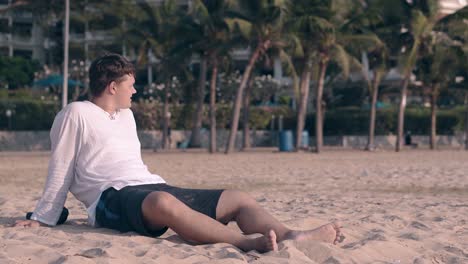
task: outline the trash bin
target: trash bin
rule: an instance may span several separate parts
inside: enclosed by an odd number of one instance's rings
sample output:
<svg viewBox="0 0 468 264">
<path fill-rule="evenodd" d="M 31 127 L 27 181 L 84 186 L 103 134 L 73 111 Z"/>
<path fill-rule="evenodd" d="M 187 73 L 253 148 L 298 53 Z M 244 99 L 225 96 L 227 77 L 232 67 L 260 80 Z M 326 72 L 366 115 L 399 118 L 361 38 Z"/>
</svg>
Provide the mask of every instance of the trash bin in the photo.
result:
<svg viewBox="0 0 468 264">
<path fill-rule="evenodd" d="M 308 149 L 310 144 L 309 139 L 309 134 L 307 130 L 304 130 L 302 133 L 301 144 L 300 148 L 304 149 Z"/>
<path fill-rule="evenodd" d="M 283 151 L 283 152 L 287 151 L 291 151 L 294 149 L 293 144 L 293 132 L 290 130 L 283 130 L 285 131 L 280 131 L 279 138 L 279 151 Z"/>
</svg>

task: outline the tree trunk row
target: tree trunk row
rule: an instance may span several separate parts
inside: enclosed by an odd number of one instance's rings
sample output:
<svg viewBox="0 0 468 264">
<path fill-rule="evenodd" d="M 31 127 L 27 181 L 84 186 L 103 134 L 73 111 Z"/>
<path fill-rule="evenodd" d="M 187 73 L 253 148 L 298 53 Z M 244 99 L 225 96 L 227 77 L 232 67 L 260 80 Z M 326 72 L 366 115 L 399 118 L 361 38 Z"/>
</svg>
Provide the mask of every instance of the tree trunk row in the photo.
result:
<svg viewBox="0 0 468 264">
<path fill-rule="evenodd" d="M 371 102 L 371 106 L 369 122 L 368 143 L 366 149 L 367 150 L 371 151 L 375 149 L 375 142 L 374 144 L 375 136 L 375 132 L 376 112 L 376 108 L 380 83 L 381 73 L 381 72 L 377 70 L 376 69 L 374 78 L 372 82 L 371 88 L 372 94 Z"/>
<path fill-rule="evenodd" d="M 322 58 L 319 63 L 319 75 L 318 86 L 316 90 L 316 118 L 315 122 L 316 126 L 316 147 L 315 149 L 316 153 L 320 153 L 323 145 L 323 124 L 322 101 L 324 85 L 325 80 L 325 76 L 328 64 L 328 58 Z"/>
<path fill-rule="evenodd" d="M 262 51 L 266 51 L 270 47 L 271 43 L 268 39 L 267 41 L 259 43 L 255 50 L 252 54 L 250 58 L 247 66 L 244 73 L 239 87 L 236 94 L 233 110 L 231 122 L 231 127 L 228 140 L 225 151 L 226 154 L 228 154 L 234 149 L 235 145 L 235 141 L 238 128 L 239 118 L 240 114 L 240 110 L 242 103 L 243 94 L 246 86 L 256 62 L 258 59 Z"/>
<path fill-rule="evenodd" d="M 203 112 L 203 106 L 205 91 L 206 76 L 207 68 L 207 59 L 205 55 L 201 55 L 200 62 L 200 72 L 199 81 L 197 89 L 197 94 L 196 111 L 194 111 L 192 119 L 192 131 L 190 139 L 189 147 L 194 148 L 201 148 L 201 136 L 200 132 L 202 124 Z"/>
<path fill-rule="evenodd" d="M 218 66 L 216 56 L 212 61 L 212 74 L 210 84 L 210 140 L 209 151 L 210 153 L 214 153 L 217 151 L 216 138 L 217 137 L 216 132 L 216 86 L 217 78 Z"/>
<path fill-rule="evenodd" d="M 312 71 L 312 60 L 306 61 L 305 66 L 301 75 L 300 86 L 300 100 L 297 115 L 296 139 L 296 150 L 300 149 L 302 142 L 302 132 L 304 129 L 307 110 L 307 105 L 309 96 L 310 86 L 310 82 Z"/>
</svg>

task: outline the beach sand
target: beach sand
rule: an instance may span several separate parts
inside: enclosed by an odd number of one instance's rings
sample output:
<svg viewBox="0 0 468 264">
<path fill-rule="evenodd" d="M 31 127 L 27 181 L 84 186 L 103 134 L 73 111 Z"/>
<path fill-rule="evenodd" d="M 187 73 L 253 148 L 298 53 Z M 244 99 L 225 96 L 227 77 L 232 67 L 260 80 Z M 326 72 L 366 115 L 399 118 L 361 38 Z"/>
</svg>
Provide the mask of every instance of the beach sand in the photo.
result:
<svg viewBox="0 0 468 264">
<path fill-rule="evenodd" d="M 228 244 L 199 245 L 195 246 L 186 244 L 171 229 L 159 239 L 145 237 L 132 233 L 122 234 L 111 230 L 89 227 L 86 223 L 87 216 L 84 208 L 71 194 L 66 202 L 70 215 L 66 224 L 57 227 L 17 228 L 11 227 L 15 220 L 24 218 L 25 213 L 32 210 L 41 195 L 46 175 L 49 152 L 17 153 L 0 153 L 0 263 L 249 263 L 468 263 L 468 152 L 455 150 L 430 151 L 426 150 L 406 150 L 402 152 L 380 151 L 372 153 L 355 150 L 328 150 L 319 155 L 311 153 L 278 153 L 271 149 L 254 152 L 210 155 L 206 153 L 163 153 L 143 152 L 143 159 L 153 173 L 161 175 L 171 184 L 184 187 L 203 188 L 231 188 L 244 190 L 250 194 L 273 215 L 294 229 L 311 229 L 336 219 L 341 221 L 346 238 L 343 243 L 336 245 L 314 242 L 297 243 L 290 241 L 279 243 L 279 251 L 262 254 L 253 251 L 245 253 Z M 232 222 L 229 228 L 238 229 Z"/>
</svg>

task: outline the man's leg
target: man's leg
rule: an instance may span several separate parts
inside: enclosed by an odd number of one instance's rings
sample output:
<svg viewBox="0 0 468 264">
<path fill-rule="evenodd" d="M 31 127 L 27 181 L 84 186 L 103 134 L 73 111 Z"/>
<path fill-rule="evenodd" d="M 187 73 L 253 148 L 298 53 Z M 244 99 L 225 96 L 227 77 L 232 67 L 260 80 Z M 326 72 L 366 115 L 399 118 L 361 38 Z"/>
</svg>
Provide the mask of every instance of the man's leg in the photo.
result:
<svg viewBox="0 0 468 264">
<path fill-rule="evenodd" d="M 223 223 L 227 223 L 234 220 L 245 234 L 261 233 L 263 234 L 269 230 L 274 230 L 277 236 L 278 242 L 288 239 L 299 240 L 313 240 L 332 243 L 340 242 L 341 236 L 339 224 L 335 223 L 327 224 L 312 230 L 301 231 L 291 230 L 277 220 L 267 212 L 249 195 L 241 191 L 227 190 L 221 194 L 216 211 L 217 215 L 217 220 Z"/>
<path fill-rule="evenodd" d="M 166 226 L 172 229 L 183 238 L 189 241 L 202 244 L 207 243 L 217 243 L 222 242 L 231 244 L 245 251 L 254 250 L 262 252 L 277 250 L 276 235 L 273 230 L 266 230 L 263 236 L 255 239 L 249 238 L 205 215 L 191 209 L 172 195 L 166 192 L 152 192 L 143 200 L 142 209 L 144 220 L 147 227 L 153 230 L 159 230 Z"/>
</svg>

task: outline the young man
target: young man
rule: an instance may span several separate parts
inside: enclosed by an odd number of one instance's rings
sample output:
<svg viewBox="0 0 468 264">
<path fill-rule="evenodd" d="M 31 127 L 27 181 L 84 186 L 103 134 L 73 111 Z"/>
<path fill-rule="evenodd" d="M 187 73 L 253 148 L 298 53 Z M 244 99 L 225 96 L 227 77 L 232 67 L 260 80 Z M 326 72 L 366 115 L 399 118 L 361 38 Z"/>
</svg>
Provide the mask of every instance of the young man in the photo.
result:
<svg viewBox="0 0 468 264">
<path fill-rule="evenodd" d="M 253 198 L 243 192 L 232 190 L 206 190 L 184 189 L 167 185 L 161 177 L 150 173 L 143 162 L 134 118 L 130 108 L 132 95 L 136 93 L 134 86 L 135 80 L 135 71 L 133 65 L 120 55 L 111 54 L 93 61 L 89 71 L 90 81 L 90 89 L 93 99 L 89 101 L 71 103 L 56 115 L 50 134 L 52 146 L 52 151 L 44 191 L 30 219 L 16 222 L 15 226 L 34 227 L 41 225 L 55 226 L 58 220 L 69 191 L 87 207 L 89 225 L 110 228 L 124 232 L 133 231 L 143 235 L 157 237 L 170 228 L 186 240 L 196 244 L 224 242 L 232 244 L 245 251 L 254 250 L 261 252 L 277 250 L 277 242 L 289 239 L 298 240 L 314 240 L 332 243 L 340 242 L 341 236 L 338 224 L 331 223 L 313 230 L 303 231 L 291 230 L 275 219 L 259 206 Z M 239 233 L 224 224 L 235 220 L 243 233 Z M 261 237 L 251 238 L 245 235 L 259 233 Z"/>
</svg>

